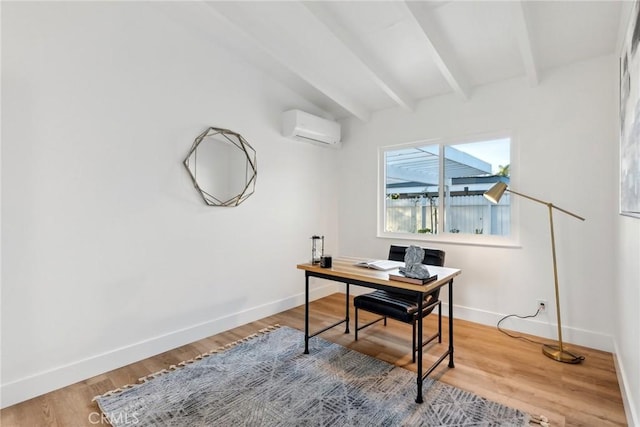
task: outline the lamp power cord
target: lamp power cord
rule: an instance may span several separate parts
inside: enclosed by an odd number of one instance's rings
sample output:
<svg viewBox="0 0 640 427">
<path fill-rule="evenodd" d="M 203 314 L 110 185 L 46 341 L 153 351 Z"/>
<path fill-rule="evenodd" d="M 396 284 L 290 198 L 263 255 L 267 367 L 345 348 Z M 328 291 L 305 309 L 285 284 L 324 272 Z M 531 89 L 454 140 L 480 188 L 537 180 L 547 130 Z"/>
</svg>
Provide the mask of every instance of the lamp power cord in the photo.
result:
<svg viewBox="0 0 640 427">
<path fill-rule="evenodd" d="M 511 314 L 503 317 L 497 322 L 497 329 L 504 334 L 512 338 L 519 339 L 529 342 L 541 345 L 544 345 L 545 343 L 528 338 L 520 335 L 516 335 L 512 334 L 505 330 L 501 328 L 501 323 L 509 318 L 515 317 L 520 319 L 524 319 L 533 318 L 537 317 L 541 310 L 540 306 L 535 313 L 531 315 L 527 315 L 523 316 L 515 314 Z"/>
</svg>

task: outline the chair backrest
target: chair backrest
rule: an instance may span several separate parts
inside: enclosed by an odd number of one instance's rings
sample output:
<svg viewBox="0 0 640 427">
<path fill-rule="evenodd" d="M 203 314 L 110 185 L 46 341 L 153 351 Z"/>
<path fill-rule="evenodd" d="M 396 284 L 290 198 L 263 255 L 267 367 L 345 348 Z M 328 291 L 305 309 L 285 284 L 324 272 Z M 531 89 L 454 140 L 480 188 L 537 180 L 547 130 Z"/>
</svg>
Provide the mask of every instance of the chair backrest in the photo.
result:
<svg viewBox="0 0 640 427">
<path fill-rule="evenodd" d="M 445 252 L 439 249 L 423 248 L 425 254 L 422 263 L 427 265 L 444 266 L 445 258 Z M 389 260 L 398 261 L 404 261 L 405 252 L 408 246 L 391 245 L 388 258 Z"/>
<path fill-rule="evenodd" d="M 422 263 L 427 265 L 444 266 L 445 258 L 445 252 L 441 250 L 428 248 L 423 248 L 425 254 Z M 407 246 L 390 245 L 389 258 L 387 259 L 395 261 L 404 261 L 404 258 Z M 437 300 L 439 297 L 440 288 L 439 287 L 425 297 L 427 298 L 431 297 L 433 300 Z M 434 309 L 432 308 L 427 313 L 426 311 L 425 316 L 429 314 Z"/>
</svg>

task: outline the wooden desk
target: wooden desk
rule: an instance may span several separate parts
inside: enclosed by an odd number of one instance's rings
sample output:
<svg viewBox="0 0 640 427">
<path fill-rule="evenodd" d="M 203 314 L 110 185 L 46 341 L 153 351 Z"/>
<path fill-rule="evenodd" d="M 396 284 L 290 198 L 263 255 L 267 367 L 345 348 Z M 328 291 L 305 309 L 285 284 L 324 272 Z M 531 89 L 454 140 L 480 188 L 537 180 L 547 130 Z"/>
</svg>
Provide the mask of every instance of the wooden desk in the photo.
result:
<svg viewBox="0 0 640 427">
<path fill-rule="evenodd" d="M 318 265 L 306 264 L 298 264 L 297 268 L 305 271 L 305 347 L 304 354 L 309 354 L 308 344 L 310 338 L 341 324 L 346 323 L 345 333 L 349 333 L 349 285 L 355 285 L 394 292 L 412 296 L 416 298 L 419 314 L 422 310 L 425 295 L 437 288 L 448 285 L 449 305 L 448 303 L 449 339 L 448 348 L 433 365 L 423 373 L 423 326 L 422 317 L 418 322 L 417 392 L 416 403 L 422 403 L 422 384 L 425 378 L 449 355 L 449 368 L 454 368 L 453 325 L 453 279 L 461 273 L 460 269 L 432 266 L 428 266 L 430 273 L 438 275 L 438 279 L 426 285 L 416 285 L 388 279 L 389 273 L 398 273 L 397 269 L 384 271 L 360 267 L 353 265 L 362 259 L 350 258 L 334 258 L 332 268 L 322 268 Z M 309 331 L 309 277 L 315 277 L 345 283 L 346 287 L 346 303 L 344 319 L 312 334 Z"/>
</svg>

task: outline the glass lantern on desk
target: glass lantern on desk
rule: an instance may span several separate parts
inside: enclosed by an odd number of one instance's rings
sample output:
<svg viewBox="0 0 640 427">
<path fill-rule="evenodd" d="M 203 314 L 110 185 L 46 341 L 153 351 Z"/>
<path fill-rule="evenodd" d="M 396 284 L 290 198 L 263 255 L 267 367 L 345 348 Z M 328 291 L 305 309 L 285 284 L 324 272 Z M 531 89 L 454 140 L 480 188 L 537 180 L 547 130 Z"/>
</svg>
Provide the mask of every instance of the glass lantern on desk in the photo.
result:
<svg viewBox="0 0 640 427">
<path fill-rule="evenodd" d="M 311 237 L 312 243 L 312 252 L 311 263 L 315 265 L 319 265 L 323 256 L 324 252 L 324 236 L 319 236 L 315 235 Z"/>
</svg>

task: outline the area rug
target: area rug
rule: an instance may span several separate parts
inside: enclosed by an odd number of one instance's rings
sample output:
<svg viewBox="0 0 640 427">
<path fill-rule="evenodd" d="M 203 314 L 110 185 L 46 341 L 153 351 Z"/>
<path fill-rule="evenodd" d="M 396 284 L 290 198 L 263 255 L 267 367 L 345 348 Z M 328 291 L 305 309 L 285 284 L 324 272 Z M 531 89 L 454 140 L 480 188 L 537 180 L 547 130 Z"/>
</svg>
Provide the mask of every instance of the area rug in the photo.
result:
<svg viewBox="0 0 640 427">
<path fill-rule="evenodd" d="M 233 344 L 142 379 L 140 384 L 126 386 L 95 398 L 101 410 L 114 426 L 418 426 L 524 426 L 529 424 L 529 415 L 470 393 L 428 378 L 423 385 L 424 404 L 415 404 L 416 386 L 415 373 L 316 337 L 310 340 L 310 354 L 304 355 L 304 333 L 288 327 L 273 327 Z"/>
</svg>

